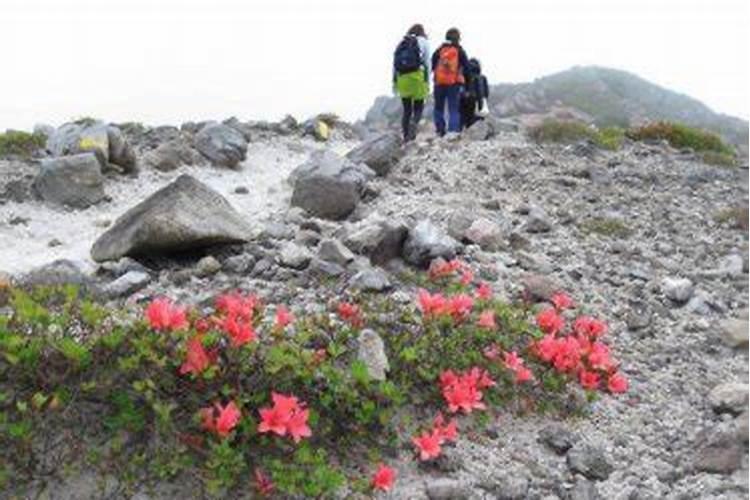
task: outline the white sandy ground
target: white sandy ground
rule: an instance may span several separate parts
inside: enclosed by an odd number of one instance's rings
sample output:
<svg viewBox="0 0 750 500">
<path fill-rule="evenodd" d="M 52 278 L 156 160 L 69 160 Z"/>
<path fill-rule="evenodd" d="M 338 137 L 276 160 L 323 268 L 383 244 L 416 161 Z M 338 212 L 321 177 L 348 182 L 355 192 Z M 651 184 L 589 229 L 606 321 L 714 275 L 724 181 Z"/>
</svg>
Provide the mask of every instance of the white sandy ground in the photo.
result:
<svg viewBox="0 0 750 500">
<path fill-rule="evenodd" d="M 57 259 L 68 259 L 82 263 L 87 267 L 95 266 L 89 255 L 90 248 L 98 236 L 106 230 L 106 221 L 113 222 L 126 211 L 182 174 L 188 174 L 207 184 L 225 197 L 238 212 L 244 215 L 252 225 L 288 208 L 292 189 L 286 181 L 288 174 L 297 166 L 306 160 L 311 150 L 326 147 L 313 141 L 294 138 L 273 140 L 250 144 L 246 160 L 237 171 L 206 166 L 184 166 L 172 172 L 165 173 L 143 169 L 137 178 L 121 177 L 108 177 L 105 182 L 105 191 L 113 200 L 82 210 L 70 210 L 52 207 L 36 200 L 19 203 L 10 202 L 0 207 L 0 270 L 13 274 L 19 274 Z M 326 146 L 343 155 L 354 143 L 337 142 Z M 17 216 L 30 219 L 26 224 L 11 225 L 8 220 Z M 246 186 L 249 194 L 234 194 L 235 187 Z M 58 239 L 63 245 L 50 248 L 49 241 Z"/>
</svg>

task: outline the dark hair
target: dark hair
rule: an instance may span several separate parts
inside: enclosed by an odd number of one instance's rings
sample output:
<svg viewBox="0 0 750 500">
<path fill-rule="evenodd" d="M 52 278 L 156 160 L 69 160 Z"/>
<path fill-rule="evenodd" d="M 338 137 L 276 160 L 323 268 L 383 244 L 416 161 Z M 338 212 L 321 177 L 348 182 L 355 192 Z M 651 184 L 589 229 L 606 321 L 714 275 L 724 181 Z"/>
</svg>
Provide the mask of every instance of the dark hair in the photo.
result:
<svg viewBox="0 0 750 500">
<path fill-rule="evenodd" d="M 458 43 L 459 42 L 461 37 L 460 32 L 458 28 L 453 27 L 448 30 L 445 37 L 447 41 L 448 40 L 454 43 Z"/>
<path fill-rule="evenodd" d="M 407 36 L 410 35 L 418 36 L 422 37 L 427 38 L 424 28 L 422 24 L 417 23 L 412 26 L 407 32 Z"/>
</svg>

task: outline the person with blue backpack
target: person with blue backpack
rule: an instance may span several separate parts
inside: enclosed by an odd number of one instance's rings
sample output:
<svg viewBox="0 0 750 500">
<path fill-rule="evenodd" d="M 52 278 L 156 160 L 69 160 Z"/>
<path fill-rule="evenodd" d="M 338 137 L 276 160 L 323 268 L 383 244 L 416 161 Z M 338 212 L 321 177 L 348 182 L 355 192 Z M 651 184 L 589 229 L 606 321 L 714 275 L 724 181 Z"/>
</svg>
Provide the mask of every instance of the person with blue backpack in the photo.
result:
<svg viewBox="0 0 750 500">
<path fill-rule="evenodd" d="M 402 128 L 404 143 L 415 139 L 419 123 L 421 119 L 424 106 L 424 102 L 429 94 L 429 77 L 431 70 L 431 65 L 429 45 L 425 31 L 421 24 L 416 24 L 411 27 L 394 52 L 393 77 L 393 82 L 395 90 L 401 99 L 403 107 L 402 122 Z"/>
</svg>

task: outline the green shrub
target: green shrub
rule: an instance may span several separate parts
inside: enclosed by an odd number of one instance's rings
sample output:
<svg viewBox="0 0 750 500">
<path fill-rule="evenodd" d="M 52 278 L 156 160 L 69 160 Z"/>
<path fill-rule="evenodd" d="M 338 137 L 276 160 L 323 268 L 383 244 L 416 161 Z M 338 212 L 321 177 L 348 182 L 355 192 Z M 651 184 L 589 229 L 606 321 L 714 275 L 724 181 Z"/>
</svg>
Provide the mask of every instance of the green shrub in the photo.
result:
<svg viewBox="0 0 750 500">
<path fill-rule="evenodd" d="M 588 234 L 594 233 L 609 237 L 622 238 L 627 238 L 631 233 L 631 231 L 626 224 L 617 218 L 607 217 L 594 217 L 584 221 L 581 225 L 581 229 Z"/>
<path fill-rule="evenodd" d="M 489 413 L 460 421 L 460 433 L 476 431 L 498 411 L 551 412 L 562 417 L 583 409 L 572 404 L 566 384 L 579 382 L 578 373 L 561 371 L 533 347 L 548 331 L 529 304 L 499 301 L 488 288 L 473 288 L 470 270 L 459 280 L 449 262 L 447 273 L 434 273 L 423 284 L 436 292 L 418 294 L 420 308 L 380 296 L 347 297 L 334 311 L 294 318 L 291 325 L 275 323 L 260 302 L 235 295 L 223 295 L 214 310 L 203 317 L 162 300 L 150 303 L 143 320 L 126 321 L 115 311 L 104 311 L 69 287 L 11 291 L 10 314 L 0 322 L 0 477 L 13 494 L 23 497 L 23 487 L 38 476 L 34 464 L 42 463 L 35 441 L 69 447 L 90 466 L 126 482 L 190 476 L 202 480 L 205 494 L 231 498 L 248 489 L 248 476 L 271 478 L 279 494 L 327 499 L 346 482 L 364 492 L 370 487 L 362 477 L 362 461 L 375 462 L 404 442 L 403 436 L 421 434 L 439 412 L 451 411 L 440 381 L 448 371 L 464 376 L 475 369 L 491 379 L 474 408 Z M 271 411 L 273 393 L 296 396 L 302 403 L 311 432 L 299 442 L 261 429 L 262 410 Z M 357 340 L 365 326 L 380 333 L 391 366 L 386 380 L 377 381 L 358 358 Z M 502 354 L 518 353 L 529 377 L 521 382 Z M 557 320 L 556 333 L 573 335 L 573 327 L 556 310 L 546 309 L 547 320 Z M 224 433 L 219 431 L 220 414 L 231 405 L 238 416 Z M 251 328 L 247 343 L 234 345 L 242 320 Z M 591 391 L 607 388 L 608 367 Z M 444 305 L 428 314 L 425 308 L 437 299 Z M 230 327 L 229 304 L 239 312 Z"/>
<path fill-rule="evenodd" d="M 529 135 L 531 139 L 539 143 L 546 142 L 568 143 L 575 142 L 585 139 L 595 139 L 596 131 L 580 121 L 567 121 L 550 119 L 546 119 L 543 123 L 529 130 Z"/>
<path fill-rule="evenodd" d="M 728 224 L 733 228 L 748 231 L 750 226 L 749 221 L 749 212 L 747 204 L 732 207 L 728 207 L 719 211 L 715 216 L 716 221 L 721 224 Z"/>
<path fill-rule="evenodd" d="M 737 167 L 737 157 L 733 154 L 722 153 L 713 151 L 705 151 L 701 157 L 703 162 L 710 165 L 726 167 Z"/>
<path fill-rule="evenodd" d="M 542 124 L 530 129 L 529 135 L 532 140 L 539 142 L 573 143 L 583 140 L 591 140 L 601 148 L 611 150 L 618 150 L 621 146 L 625 137 L 624 129 L 614 126 L 598 129 L 577 121 L 547 119 Z"/>
<path fill-rule="evenodd" d="M 625 129 L 618 127 L 612 126 L 603 128 L 597 132 L 594 140 L 602 148 L 610 150 L 619 150 L 621 147 L 625 138 Z"/>
<path fill-rule="evenodd" d="M 10 130 L 0 135 L 0 156 L 4 156 L 15 155 L 27 157 L 32 155 L 45 146 L 46 140 L 45 136 L 41 134 L 31 134 L 26 132 Z"/>
<path fill-rule="evenodd" d="M 717 135 L 710 132 L 675 122 L 659 121 L 628 130 L 627 135 L 631 139 L 640 141 L 647 140 L 665 140 L 672 146 L 676 148 L 691 148 L 698 153 L 707 151 L 730 155 L 734 155 L 734 150 Z"/>
</svg>

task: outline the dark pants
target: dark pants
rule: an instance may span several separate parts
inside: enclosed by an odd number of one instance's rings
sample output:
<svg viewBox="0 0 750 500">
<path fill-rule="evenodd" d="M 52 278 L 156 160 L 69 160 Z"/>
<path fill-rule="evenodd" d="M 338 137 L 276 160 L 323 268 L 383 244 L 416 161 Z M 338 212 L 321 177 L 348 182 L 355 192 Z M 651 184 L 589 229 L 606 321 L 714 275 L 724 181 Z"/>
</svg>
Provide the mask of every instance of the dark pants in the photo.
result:
<svg viewBox="0 0 750 500">
<path fill-rule="evenodd" d="M 461 85 L 451 85 L 447 86 L 439 85 L 435 85 L 434 90 L 434 121 L 437 133 L 441 136 L 446 133 L 445 108 L 447 103 L 449 117 L 448 122 L 448 132 L 461 132 L 461 126 L 459 104 L 459 98 L 461 89 Z"/>
<path fill-rule="evenodd" d="M 476 98 L 465 93 L 461 98 L 460 110 L 461 114 L 461 123 L 463 130 L 469 127 L 475 122 L 480 120 L 476 113 L 477 106 L 477 102 Z"/>
<path fill-rule="evenodd" d="M 407 98 L 403 98 L 402 101 L 403 108 L 402 121 L 402 128 L 404 140 L 405 142 L 415 139 L 418 126 L 422 116 L 424 104 L 424 100 L 418 100 Z"/>
</svg>

